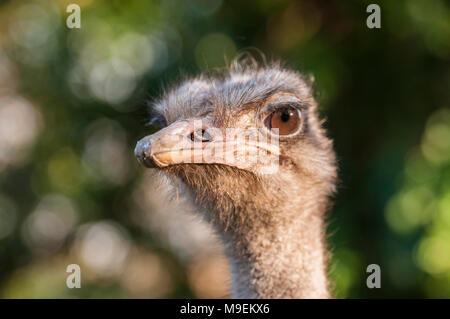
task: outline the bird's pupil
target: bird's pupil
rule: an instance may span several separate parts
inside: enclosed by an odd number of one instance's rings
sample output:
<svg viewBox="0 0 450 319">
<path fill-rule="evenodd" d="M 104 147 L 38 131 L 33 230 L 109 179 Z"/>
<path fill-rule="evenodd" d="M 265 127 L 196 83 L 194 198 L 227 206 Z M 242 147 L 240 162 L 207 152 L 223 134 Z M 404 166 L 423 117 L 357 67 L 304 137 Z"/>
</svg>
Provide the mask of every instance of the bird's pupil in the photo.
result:
<svg viewBox="0 0 450 319">
<path fill-rule="evenodd" d="M 290 117 L 290 116 L 289 112 L 285 111 L 284 112 L 283 111 L 281 115 L 281 119 L 284 123 L 285 122 L 289 121 Z"/>
</svg>

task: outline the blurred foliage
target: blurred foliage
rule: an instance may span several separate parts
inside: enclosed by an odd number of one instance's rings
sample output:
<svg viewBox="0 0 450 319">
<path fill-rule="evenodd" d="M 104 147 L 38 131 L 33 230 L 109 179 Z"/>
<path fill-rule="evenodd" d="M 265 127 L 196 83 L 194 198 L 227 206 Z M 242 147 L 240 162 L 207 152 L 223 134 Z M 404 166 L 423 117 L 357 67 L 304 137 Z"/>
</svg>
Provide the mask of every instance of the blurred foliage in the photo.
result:
<svg viewBox="0 0 450 319">
<path fill-rule="evenodd" d="M 223 66 L 240 52 L 248 51 L 259 57 L 264 53 L 267 59 L 281 58 L 287 65 L 314 76 L 316 93 L 338 154 L 341 181 L 334 209 L 329 214 L 330 243 L 334 256 L 330 270 L 337 297 L 450 297 L 450 6 L 444 0 L 416 0 L 380 1 L 382 29 L 368 29 L 366 7 L 371 1 L 314 1 L 130 0 L 74 0 L 81 8 L 81 29 L 68 29 L 65 23 L 68 0 L 2 1 L 0 8 L 0 297 L 218 297 L 226 295 L 226 270 L 222 255 L 198 249 L 189 254 L 186 249 L 206 240 L 201 231 L 191 231 L 192 242 L 186 239 L 184 221 L 167 221 L 170 205 L 161 201 L 159 194 L 133 158 L 133 148 L 138 138 L 148 133 L 140 109 L 147 99 L 158 95 L 163 87 L 184 76 Z M 366 266 L 372 263 L 380 264 L 382 272 L 382 289 L 369 290 L 365 284 Z M 72 262 L 82 266 L 82 289 L 67 289 L 65 268 Z"/>
</svg>

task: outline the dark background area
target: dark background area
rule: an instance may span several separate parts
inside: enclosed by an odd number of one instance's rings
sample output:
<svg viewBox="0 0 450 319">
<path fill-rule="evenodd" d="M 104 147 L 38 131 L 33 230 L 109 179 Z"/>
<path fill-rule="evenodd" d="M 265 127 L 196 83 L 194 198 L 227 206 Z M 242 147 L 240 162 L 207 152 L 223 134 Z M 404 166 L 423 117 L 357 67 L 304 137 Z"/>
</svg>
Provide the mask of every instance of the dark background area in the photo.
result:
<svg viewBox="0 0 450 319">
<path fill-rule="evenodd" d="M 381 8 L 381 29 L 369 29 L 366 25 L 368 1 L 224 1 L 220 0 L 156 1 L 0 1 L 0 297 L 60 298 L 71 297 L 227 297 L 227 268 L 219 248 L 209 247 L 210 235 L 202 226 L 185 227 L 179 216 L 184 207 L 163 199 L 151 179 L 132 157 L 136 141 L 153 130 L 144 126 L 143 106 L 146 100 L 159 96 L 162 88 L 185 76 L 223 67 L 241 52 L 249 52 L 259 59 L 282 60 L 285 65 L 315 77 L 314 87 L 326 125 L 338 155 L 341 179 L 333 210 L 329 214 L 329 242 L 334 254 L 330 271 L 337 298 L 450 297 L 450 9 L 447 1 L 431 0 L 377 1 Z M 82 269 L 82 289 L 68 289 L 65 284 L 67 264 L 78 263 Z M 369 290 L 366 286 L 366 266 L 373 263 L 381 266 L 382 288 Z M 66 28 L 66 6 L 73 2 L 81 6 L 81 29 Z"/>
</svg>

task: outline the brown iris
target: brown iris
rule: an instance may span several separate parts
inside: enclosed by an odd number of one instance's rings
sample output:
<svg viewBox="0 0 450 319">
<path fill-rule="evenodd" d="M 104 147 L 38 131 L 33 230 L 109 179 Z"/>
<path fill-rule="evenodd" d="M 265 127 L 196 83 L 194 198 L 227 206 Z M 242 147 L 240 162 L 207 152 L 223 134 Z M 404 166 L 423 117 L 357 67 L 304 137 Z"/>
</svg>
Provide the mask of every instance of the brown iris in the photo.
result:
<svg viewBox="0 0 450 319">
<path fill-rule="evenodd" d="M 272 130 L 274 129 L 278 129 L 278 135 L 287 135 L 295 133 L 299 129 L 301 122 L 301 111 L 298 109 L 290 107 L 285 107 L 287 108 L 282 108 L 274 111 L 267 116 L 264 122 L 267 127 Z"/>
</svg>

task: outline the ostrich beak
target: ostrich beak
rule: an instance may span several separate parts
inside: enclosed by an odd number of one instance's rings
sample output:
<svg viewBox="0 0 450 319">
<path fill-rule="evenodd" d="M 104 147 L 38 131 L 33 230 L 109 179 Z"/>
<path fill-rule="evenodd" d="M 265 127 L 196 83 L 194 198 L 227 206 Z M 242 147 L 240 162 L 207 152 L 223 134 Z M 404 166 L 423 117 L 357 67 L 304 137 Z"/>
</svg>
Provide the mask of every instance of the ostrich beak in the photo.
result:
<svg viewBox="0 0 450 319">
<path fill-rule="evenodd" d="M 247 169 L 257 164 L 261 165 L 261 162 L 272 165 L 278 162 L 279 151 L 278 140 L 268 135 L 264 136 L 258 129 L 225 129 L 213 128 L 206 120 L 197 120 L 189 121 L 185 120 L 176 122 L 154 134 L 145 137 L 138 141 L 135 150 L 135 156 L 142 165 L 150 168 L 157 167 L 162 168 L 170 165 L 191 163 L 200 164 L 223 164 L 243 169 Z"/>
</svg>

